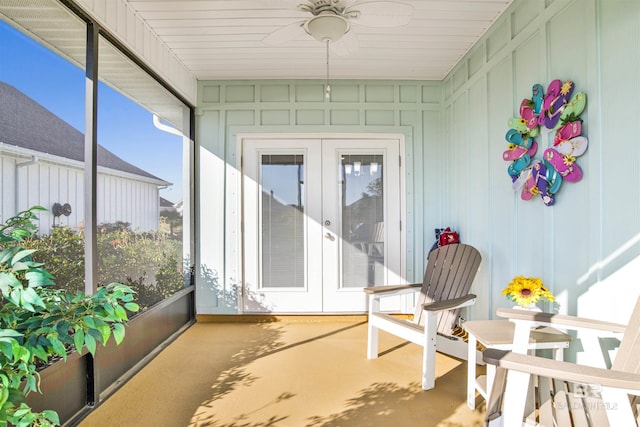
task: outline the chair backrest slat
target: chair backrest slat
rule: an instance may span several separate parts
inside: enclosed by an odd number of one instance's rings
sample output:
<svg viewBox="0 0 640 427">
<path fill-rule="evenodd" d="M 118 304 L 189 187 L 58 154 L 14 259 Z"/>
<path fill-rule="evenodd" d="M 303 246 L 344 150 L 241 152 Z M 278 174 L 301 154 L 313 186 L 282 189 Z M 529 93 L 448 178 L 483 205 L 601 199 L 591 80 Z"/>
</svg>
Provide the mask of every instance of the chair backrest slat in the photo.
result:
<svg viewBox="0 0 640 427">
<path fill-rule="evenodd" d="M 414 315 L 414 321 L 419 324 L 424 324 L 422 305 L 428 302 L 435 302 L 467 295 L 480 265 L 481 257 L 478 251 L 474 247 L 464 244 L 452 244 L 435 249 L 429 253 L 424 277 L 420 294 Z M 438 333 L 448 334 L 454 329 L 459 310 L 448 310 L 440 313 L 438 321 Z"/>
<path fill-rule="evenodd" d="M 630 318 L 614 361 L 612 365 L 612 369 L 628 372 L 636 373 L 640 373 L 640 297 L 635 306 Z"/>
</svg>

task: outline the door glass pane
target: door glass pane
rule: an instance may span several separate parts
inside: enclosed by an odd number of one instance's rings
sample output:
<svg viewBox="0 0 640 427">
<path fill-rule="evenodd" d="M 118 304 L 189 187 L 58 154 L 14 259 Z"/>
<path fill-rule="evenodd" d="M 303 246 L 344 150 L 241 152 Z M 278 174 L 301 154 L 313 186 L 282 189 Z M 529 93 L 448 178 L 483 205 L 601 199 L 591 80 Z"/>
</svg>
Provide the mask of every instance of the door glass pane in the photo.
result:
<svg viewBox="0 0 640 427">
<path fill-rule="evenodd" d="M 261 288 L 305 288 L 305 276 L 304 261 L 305 257 L 304 208 L 305 195 L 304 180 L 304 156 L 300 154 L 262 154 L 260 167 L 261 205 Z"/>
<path fill-rule="evenodd" d="M 341 158 L 341 202 L 343 247 L 341 252 L 342 282 L 342 287 L 364 287 L 384 284 L 384 220 L 383 197 L 383 155 L 343 154 Z"/>
</svg>

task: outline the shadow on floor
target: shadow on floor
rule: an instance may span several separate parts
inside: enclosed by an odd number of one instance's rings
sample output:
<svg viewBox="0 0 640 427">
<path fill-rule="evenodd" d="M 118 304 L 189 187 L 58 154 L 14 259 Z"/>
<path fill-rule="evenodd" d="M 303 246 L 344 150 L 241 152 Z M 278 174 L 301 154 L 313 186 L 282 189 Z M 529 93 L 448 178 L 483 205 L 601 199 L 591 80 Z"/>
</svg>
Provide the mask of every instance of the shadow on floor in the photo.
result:
<svg viewBox="0 0 640 427">
<path fill-rule="evenodd" d="M 465 406 L 466 363 L 438 354 L 436 388 L 427 392 L 420 388 L 421 348 L 385 334 L 380 337 L 381 358 L 366 360 L 366 323 L 324 322 L 281 322 L 257 324 L 197 323 L 163 351 L 146 367 L 80 423 L 81 427 L 122 425 L 133 426 L 182 426 L 249 427 L 284 426 L 299 427 L 376 426 L 401 426 L 415 424 L 426 426 L 476 426 L 482 423 L 482 410 L 471 411 Z"/>
</svg>

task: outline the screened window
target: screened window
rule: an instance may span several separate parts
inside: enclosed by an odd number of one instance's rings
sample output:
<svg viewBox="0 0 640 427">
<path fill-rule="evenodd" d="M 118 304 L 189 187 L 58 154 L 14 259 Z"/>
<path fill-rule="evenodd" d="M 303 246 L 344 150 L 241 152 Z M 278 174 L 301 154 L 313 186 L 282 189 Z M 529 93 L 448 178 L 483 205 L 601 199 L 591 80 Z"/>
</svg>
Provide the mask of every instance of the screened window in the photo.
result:
<svg viewBox="0 0 640 427">
<path fill-rule="evenodd" d="M 85 112 L 87 24 L 55 0 L 38 0 L 37 5 L 32 2 L 0 4 L 0 58 L 0 220 L 4 221 L 20 211 L 39 205 L 47 210 L 39 214 L 38 233 L 28 244 L 39 250 L 33 256 L 55 275 L 56 286 L 74 290 L 85 290 L 85 231 L 86 169 L 92 166 L 85 163 Z M 190 198 L 190 109 L 101 35 L 98 45 L 99 86 L 98 91 L 97 204 L 98 286 L 116 281 L 134 286 L 142 307 L 149 307 L 186 286 L 191 261 Z M 32 19 L 36 6 L 38 19 Z"/>
</svg>

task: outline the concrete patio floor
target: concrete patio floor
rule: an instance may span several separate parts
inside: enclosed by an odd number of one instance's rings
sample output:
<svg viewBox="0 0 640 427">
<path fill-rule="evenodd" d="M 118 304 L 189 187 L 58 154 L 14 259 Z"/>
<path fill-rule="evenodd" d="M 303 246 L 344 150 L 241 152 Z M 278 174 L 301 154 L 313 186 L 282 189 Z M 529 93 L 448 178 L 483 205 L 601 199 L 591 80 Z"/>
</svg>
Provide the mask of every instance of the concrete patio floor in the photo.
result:
<svg viewBox="0 0 640 427">
<path fill-rule="evenodd" d="M 474 411 L 467 408 L 465 401 L 466 362 L 437 353 L 436 388 L 426 392 L 420 388 L 421 347 L 381 332 L 380 357 L 375 360 L 366 360 L 367 326 L 362 317 L 328 317 L 296 317 L 291 320 L 261 323 L 196 323 L 80 423 L 81 427 L 104 426 L 176 426 L 248 427 L 393 426 L 477 426 L 482 424 L 484 405 Z"/>
</svg>

